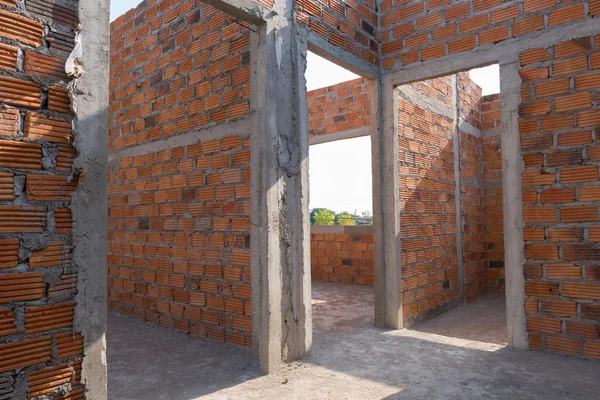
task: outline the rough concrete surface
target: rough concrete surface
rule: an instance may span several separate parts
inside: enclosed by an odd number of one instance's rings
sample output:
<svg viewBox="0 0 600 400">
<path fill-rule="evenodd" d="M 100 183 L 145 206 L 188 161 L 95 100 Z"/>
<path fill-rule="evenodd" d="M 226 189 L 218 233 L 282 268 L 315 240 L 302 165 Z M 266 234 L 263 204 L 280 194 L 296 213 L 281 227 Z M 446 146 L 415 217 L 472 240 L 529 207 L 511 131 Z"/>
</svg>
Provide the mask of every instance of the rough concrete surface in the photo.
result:
<svg viewBox="0 0 600 400">
<path fill-rule="evenodd" d="M 558 355 L 511 349 L 497 344 L 445 336 L 425 332 L 447 329 L 451 332 L 468 332 L 471 326 L 466 316 L 481 314 L 481 308 L 501 304 L 502 297 L 489 297 L 475 303 L 461 307 L 419 326 L 420 331 L 408 330 L 388 331 L 371 328 L 365 319 L 372 318 L 373 306 L 366 301 L 372 287 L 314 282 L 314 316 L 315 338 L 312 355 L 302 361 L 285 366 L 280 372 L 267 376 L 260 376 L 258 364 L 250 351 L 184 335 L 177 332 L 113 314 L 109 316 L 108 336 L 109 400 L 142 399 L 192 400 L 201 398 L 212 399 L 478 399 L 592 399 L 600 391 L 597 362 Z M 365 317 L 348 320 L 344 315 L 355 306 L 356 314 Z M 322 324 L 324 314 L 341 320 Z M 502 310 L 491 312 L 495 321 Z M 326 297 L 328 287 L 334 295 Z"/>
</svg>

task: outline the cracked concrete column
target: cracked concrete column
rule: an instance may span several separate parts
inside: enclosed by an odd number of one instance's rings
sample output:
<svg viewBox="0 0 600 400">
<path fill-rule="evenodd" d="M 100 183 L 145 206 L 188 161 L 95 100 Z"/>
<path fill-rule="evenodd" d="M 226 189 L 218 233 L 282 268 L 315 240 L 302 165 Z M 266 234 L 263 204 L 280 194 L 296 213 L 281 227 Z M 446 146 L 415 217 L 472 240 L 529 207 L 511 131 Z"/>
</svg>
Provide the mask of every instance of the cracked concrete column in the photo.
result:
<svg viewBox="0 0 600 400">
<path fill-rule="evenodd" d="M 525 281 L 523 271 L 525 262 L 524 249 L 522 185 L 522 174 L 524 166 L 521 150 L 521 145 L 519 125 L 519 108 L 521 101 L 521 86 L 522 82 L 519 72 L 519 64 L 518 60 L 505 60 L 500 65 L 501 121 L 503 129 L 501 140 L 504 230 L 505 260 L 505 278 L 507 317 L 508 344 L 513 347 L 524 349 L 528 348 L 528 340 L 526 327 L 525 300 Z"/>
<path fill-rule="evenodd" d="M 391 81 L 384 75 L 379 84 L 372 82 L 371 111 L 373 116 L 372 147 L 374 242 L 375 321 L 375 326 L 396 329 L 403 327 L 401 293 L 400 235 L 399 195 L 398 172 L 398 119 L 397 94 Z"/>
<path fill-rule="evenodd" d="M 306 65 L 306 32 L 297 28 L 293 13 L 293 0 L 275 0 L 271 13 L 251 39 L 251 105 L 254 121 L 251 138 L 252 176 L 251 216 L 252 220 L 251 244 L 253 326 L 253 343 L 258 354 L 262 372 L 269 373 L 280 367 L 282 361 L 291 361 L 308 355 L 312 344 L 309 221 L 308 198 L 308 116 L 304 73 Z"/>
<path fill-rule="evenodd" d="M 107 372 L 105 339 L 107 312 L 107 213 L 108 134 L 109 64 L 109 0 L 80 0 L 78 10 L 80 29 L 81 55 L 77 55 L 77 47 L 74 53 L 85 72 L 70 85 L 70 95 L 76 118 L 73 123 L 75 138 L 74 146 L 79 154 L 73 167 L 81 172 L 80 182 L 76 191 L 72 196 L 74 263 L 79 271 L 74 325 L 84 338 L 84 355 L 81 380 L 86 388 L 86 399 L 107 399 Z"/>
</svg>

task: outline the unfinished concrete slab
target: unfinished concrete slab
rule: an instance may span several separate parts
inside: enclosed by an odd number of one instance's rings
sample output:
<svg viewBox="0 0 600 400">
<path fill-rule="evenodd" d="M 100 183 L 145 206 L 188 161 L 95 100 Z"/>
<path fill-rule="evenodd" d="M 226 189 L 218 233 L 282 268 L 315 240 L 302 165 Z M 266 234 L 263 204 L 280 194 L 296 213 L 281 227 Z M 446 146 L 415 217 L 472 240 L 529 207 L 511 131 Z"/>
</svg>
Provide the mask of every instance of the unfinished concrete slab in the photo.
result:
<svg viewBox="0 0 600 400">
<path fill-rule="evenodd" d="M 457 338 L 507 346 L 506 308 L 506 300 L 504 296 L 496 295 L 488 295 L 483 297 L 472 303 L 462 305 L 439 316 L 416 326 L 414 330 L 425 333 L 429 333 L 453 338 Z"/>
<path fill-rule="evenodd" d="M 340 283 L 314 280 L 312 286 L 313 328 L 315 334 L 344 333 L 355 332 L 372 327 L 374 323 L 374 287 L 364 285 L 351 285 Z"/>
<path fill-rule="evenodd" d="M 315 335 L 312 355 L 301 362 L 296 362 L 269 376 L 260 376 L 259 368 L 250 351 L 194 338 L 181 333 L 116 315 L 110 315 L 108 332 L 109 398 L 114 400 L 155 399 L 281 399 L 463 399 L 467 398 L 512 399 L 593 399 L 600 389 L 594 361 L 559 355 L 512 349 L 499 345 L 408 330 L 387 331 L 365 327 L 357 332 L 335 334 L 320 332 Z"/>
</svg>

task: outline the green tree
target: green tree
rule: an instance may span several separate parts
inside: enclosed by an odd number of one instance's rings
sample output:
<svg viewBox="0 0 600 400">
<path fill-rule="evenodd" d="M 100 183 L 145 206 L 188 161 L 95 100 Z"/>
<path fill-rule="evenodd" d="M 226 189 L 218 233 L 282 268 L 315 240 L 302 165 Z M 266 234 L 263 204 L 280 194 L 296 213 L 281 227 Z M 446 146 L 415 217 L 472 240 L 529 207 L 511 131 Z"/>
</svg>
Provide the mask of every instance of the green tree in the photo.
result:
<svg viewBox="0 0 600 400">
<path fill-rule="evenodd" d="M 311 214 L 311 221 L 313 225 L 334 225 L 335 221 L 335 214 L 331 211 L 327 209 L 315 209 Z"/>
<path fill-rule="evenodd" d="M 355 220 L 355 216 L 347 212 L 342 212 L 336 215 L 336 223 L 337 225 L 346 226 L 353 226 L 356 224 Z"/>
</svg>

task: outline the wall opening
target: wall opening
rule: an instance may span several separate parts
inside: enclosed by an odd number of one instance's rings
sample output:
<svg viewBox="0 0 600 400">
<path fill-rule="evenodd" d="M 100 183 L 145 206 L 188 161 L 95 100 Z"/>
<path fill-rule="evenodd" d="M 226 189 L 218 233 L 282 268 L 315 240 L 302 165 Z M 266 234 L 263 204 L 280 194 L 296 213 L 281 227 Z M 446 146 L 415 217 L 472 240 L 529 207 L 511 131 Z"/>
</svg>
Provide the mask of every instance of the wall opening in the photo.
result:
<svg viewBox="0 0 600 400">
<path fill-rule="evenodd" d="M 502 167 L 500 140 L 502 135 L 498 67 L 494 65 L 484 68 L 400 86 L 396 89 L 398 106 L 399 184 L 400 196 L 403 326 L 434 333 L 500 344 L 506 344 L 506 307 L 504 297 L 503 225 L 502 204 Z"/>
<path fill-rule="evenodd" d="M 371 156 L 370 82 L 309 51 L 306 70 L 307 88 L 310 170 L 311 262 L 313 317 L 313 326 L 315 334 L 331 332 L 351 332 L 373 325 L 374 305 L 373 278 L 373 218 Z"/>
</svg>

